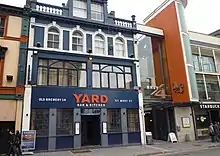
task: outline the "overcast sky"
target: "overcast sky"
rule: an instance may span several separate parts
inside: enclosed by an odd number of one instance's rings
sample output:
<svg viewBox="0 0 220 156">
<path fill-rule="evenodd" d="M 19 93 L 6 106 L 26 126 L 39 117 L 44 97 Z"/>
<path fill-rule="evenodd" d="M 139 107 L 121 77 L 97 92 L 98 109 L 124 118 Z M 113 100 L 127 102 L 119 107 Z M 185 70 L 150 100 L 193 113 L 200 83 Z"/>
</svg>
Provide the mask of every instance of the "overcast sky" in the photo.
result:
<svg viewBox="0 0 220 156">
<path fill-rule="evenodd" d="M 220 29 L 220 22 L 219 18 L 220 12 L 220 0 L 188 0 L 188 5 L 185 11 L 187 23 L 189 30 L 204 33 L 210 33 L 218 29 Z M 138 23 L 142 23 L 144 18 L 152 12 L 155 8 L 161 4 L 164 0 L 108 0 L 109 6 L 108 8 L 110 13 L 111 10 L 113 10 L 116 12 L 116 16 L 120 18 L 124 18 L 129 19 L 132 14 L 136 15 Z M 14 5 L 22 7 L 24 6 L 26 0 L 0 0 L 0 3 L 2 3 L 10 5 Z M 66 0 L 37 0 L 41 2 L 62 6 L 61 5 L 62 3 L 68 1 Z"/>
</svg>

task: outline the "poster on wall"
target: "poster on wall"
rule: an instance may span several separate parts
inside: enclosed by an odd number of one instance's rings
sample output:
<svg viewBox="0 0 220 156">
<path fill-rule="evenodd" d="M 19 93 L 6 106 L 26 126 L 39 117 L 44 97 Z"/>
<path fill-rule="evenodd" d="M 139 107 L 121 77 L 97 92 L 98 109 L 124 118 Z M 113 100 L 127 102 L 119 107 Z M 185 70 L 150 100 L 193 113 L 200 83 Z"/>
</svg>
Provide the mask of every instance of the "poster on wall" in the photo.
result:
<svg viewBox="0 0 220 156">
<path fill-rule="evenodd" d="M 182 121 L 183 128 L 190 128 L 191 127 L 190 118 L 188 117 L 184 117 L 183 116 Z"/>
<path fill-rule="evenodd" d="M 31 151 L 35 150 L 36 134 L 36 130 L 29 130 L 27 131 L 22 131 L 21 138 L 21 149 L 24 151 Z"/>
</svg>

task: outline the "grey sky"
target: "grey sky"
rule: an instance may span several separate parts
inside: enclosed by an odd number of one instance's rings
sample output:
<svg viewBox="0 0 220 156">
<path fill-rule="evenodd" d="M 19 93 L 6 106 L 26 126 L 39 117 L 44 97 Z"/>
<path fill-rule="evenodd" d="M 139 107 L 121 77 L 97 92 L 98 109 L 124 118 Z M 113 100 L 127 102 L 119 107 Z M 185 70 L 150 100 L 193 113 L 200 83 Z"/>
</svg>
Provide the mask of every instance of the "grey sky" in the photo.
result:
<svg viewBox="0 0 220 156">
<path fill-rule="evenodd" d="M 218 16 L 220 13 L 220 0 L 188 0 L 188 5 L 185 12 L 186 12 L 186 17 L 187 23 L 189 30 L 204 33 L 210 33 L 218 29 L 220 29 L 220 20 L 218 20 Z M 112 10 L 116 11 L 116 16 L 120 18 L 124 18 L 129 19 L 132 14 L 135 14 L 137 17 L 137 21 L 142 24 L 143 19 L 153 11 L 157 6 L 161 4 L 164 0 L 108 0 L 109 2 L 109 12 Z M 0 3 L 2 3 L 10 5 L 14 5 L 22 7 L 24 6 L 26 0 L 0 0 Z M 38 1 L 42 2 L 61 6 L 62 3 L 68 1 L 66 0 L 38 0 Z"/>
</svg>

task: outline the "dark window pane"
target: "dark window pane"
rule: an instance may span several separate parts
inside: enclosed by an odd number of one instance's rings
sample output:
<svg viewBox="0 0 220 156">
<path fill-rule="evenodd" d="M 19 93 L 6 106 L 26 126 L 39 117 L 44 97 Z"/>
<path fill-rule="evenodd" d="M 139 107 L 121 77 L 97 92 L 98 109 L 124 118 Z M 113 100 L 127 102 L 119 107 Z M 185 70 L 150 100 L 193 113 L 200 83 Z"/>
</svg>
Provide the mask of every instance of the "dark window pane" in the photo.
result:
<svg viewBox="0 0 220 156">
<path fill-rule="evenodd" d="M 59 42 L 59 35 L 54 35 L 54 41 Z"/>
<path fill-rule="evenodd" d="M 48 73 L 47 72 L 47 68 L 39 67 L 38 68 L 38 85 L 47 85 L 47 77 Z"/>
<path fill-rule="evenodd" d="M 72 50 L 77 51 L 77 45 L 72 45 Z"/>
<path fill-rule="evenodd" d="M 49 85 L 57 85 L 57 76 L 58 72 L 57 74 L 57 69 L 49 69 Z"/>
<path fill-rule="evenodd" d="M 69 70 L 69 86 L 77 86 L 77 71 L 75 70 Z"/>
<path fill-rule="evenodd" d="M 68 85 L 67 81 L 68 83 L 68 70 L 66 69 L 59 69 L 59 86 L 66 86 Z"/>
<path fill-rule="evenodd" d="M 81 71 L 83 70 L 79 71 L 78 75 L 79 74 L 78 76 L 79 80 L 79 85 L 77 86 L 82 87 L 87 87 L 87 72 L 85 71 Z"/>
<path fill-rule="evenodd" d="M 48 39 L 49 41 L 53 41 L 53 35 L 52 34 L 48 34 Z"/>
<path fill-rule="evenodd" d="M 121 113 L 120 109 L 108 109 L 107 112 L 108 120 L 107 118 L 108 124 L 107 129 L 108 127 L 108 132 L 121 132 Z"/>
<path fill-rule="evenodd" d="M 0 28 L 0 37 L 3 37 L 4 33 L 4 29 L 2 28 Z"/>
<path fill-rule="evenodd" d="M 53 48 L 53 43 L 50 41 L 48 41 L 48 48 Z"/>
<path fill-rule="evenodd" d="M 102 73 L 102 78 L 101 83 L 102 81 L 102 87 L 104 88 L 108 88 L 108 73 Z"/>
<path fill-rule="evenodd" d="M 100 88 L 100 73 L 98 72 L 93 72 L 92 75 L 93 87 L 96 88 Z"/>
<path fill-rule="evenodd" d="M 57 109 L 57 117 L 56 130 L 56 134 L 59 135 L 72 135 L 73 133 L 73 109 Z"/>
<path fill-rule="evenodd" d="M 111 73 L 109 74 L 110 82 L 110 88 L 117 88 L 117 82 L 116 73 Z"/>
<path fill-rule="evenodd" d="M 140 131 L 139 118 L 139 114 L 138 109 L 127 109 L 127 122 L 128 132 L 138 132 Z"/>
<path fill-rule="evenodd" d="M 132 78 L 131 74 L 125 74 L 126 90 L 127 89 L 131 89 L 133 87 Z"/>
<path fill-rule="evenodd" d="M 31 128 L 32 130 L 36 130 L 37 136 L 48 136 L 49 134 L 49 109 L 32 109 L 31 114 Z"/>
<path fill-rule="evenodd" d="M 118 88 L 125 88 L 124 81 L 124 75 L 122 74 L 117 74 L 118 76 Z"/>
<path fill-rule="evenodd" d="M 59 42 L 55 42 L 54 45 L 53 49 L 54 48 L 59 49 Z"/>
</svg>

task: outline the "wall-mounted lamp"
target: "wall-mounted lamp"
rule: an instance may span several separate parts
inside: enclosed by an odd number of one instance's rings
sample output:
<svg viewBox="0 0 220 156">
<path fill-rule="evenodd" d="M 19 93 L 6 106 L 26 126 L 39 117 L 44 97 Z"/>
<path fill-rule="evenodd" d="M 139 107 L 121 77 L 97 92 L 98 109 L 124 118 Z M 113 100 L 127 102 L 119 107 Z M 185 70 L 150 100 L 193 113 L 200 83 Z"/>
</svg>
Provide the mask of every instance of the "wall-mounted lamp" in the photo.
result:
<svg viewBox="0 0 220 156">
<path fill-rule="evenodd" d="M 38 41 L 36 45 L 39 49 L 41 47 L 41 43 L 39 42 Z"/>
<path fill-rule="evenodd" d="M 88 60 L 91 61 L 92 61 L 93 58 L 92 57 L 88 57 Z"/>
<path fill-rule="evenodd" d="M 6 79 L 8 82 L 12 82 L 13 80 L 13 76 L 11 75 L 6 75 Z"/>
<path fill-rule="evenodd" d="M 130 58 L 134 58 L 134 54 L 130 54 L 129 57 Z"/>
<path fill-rule="evenodd" d="M 90 54 L 92 53 L 92 49 L 90 49 L 86 52 Z"/>
</svg>

